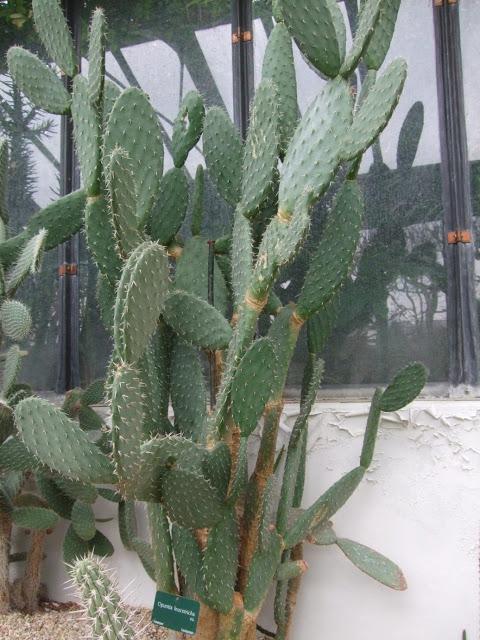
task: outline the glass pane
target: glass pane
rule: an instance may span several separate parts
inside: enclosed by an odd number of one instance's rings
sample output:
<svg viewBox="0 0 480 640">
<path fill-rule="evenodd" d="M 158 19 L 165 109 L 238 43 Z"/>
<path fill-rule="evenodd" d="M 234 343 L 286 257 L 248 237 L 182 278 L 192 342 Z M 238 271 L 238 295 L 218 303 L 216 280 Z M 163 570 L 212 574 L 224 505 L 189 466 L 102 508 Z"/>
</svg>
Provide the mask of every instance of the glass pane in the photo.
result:
<svg viewBox="0 0 480 640">
<path fill-rule="evenodd" d="M 365 154 L 360 173 L 366 208 L 365 225 L 353 272 L 341 296 L 339 317 L 325 356 L 327 385 L 369 385 L 387 381 L 397 369 L 411 360 L 422 360 L 430 368 L 430 382 L 445 381 L 447 377 L 447 355 L 445 283 L 442 248 L 442 212 L 437 97 L 435 73 L 435 48 L 431 4 L 410 0 L 403 0 L 392 45 L 384 66 L 397 57 L 405 57 L 409 66 L 409 74 L 401 100 L 391 122 L 372 149 Z M 273 24 L 267 1 L 255 2 L 255 81 L 259 81 L 265 45 Z M 324 82 L 295 49 L 300 111 L 304 111 Z M 287 269 L 277 292 L 285 303 L 295 299 L 304 277 L 307 261 L 304 256 Z M 290 373 L 290 386 L 299 386 L 305 355 L 305 344 L 301 342 Z M 308 248 L 314 250 L 326 208 L 325 202 L 315 210 Z M 357 12 L 356 2 L 350 0 L 347 7 L 342 1 L 341 6 L 347 25 Z M 356 83 L 359 89 L 365 72 L 361 68 Z M 335 186 L 325 200 L 329 203 L 335 191 Z"/>
<path fill-rule="evenodd" d="M 165 147 L 165 171 L 174 166 L 169 149 L 173 123 L 184 95 L 193 88 L 201 93 L 207 106 L 216 105 L 224 107 L 233 119 L 231 36 L 230 16 L 231 9 L 229 0 L 216 1 L 202 0 L 193 3 L 188 0 L 159 3 L 148 0 L 129 1 L 123 0 L 105 0 L 101 4 L 105 10 L 109 27 L 109 49 L 106 62 L 107 76 L 121 88 L 131 85 L 140 87 L 149 95 L 158 115 L 163 131 Z M 109 350 L 109 342 L 101 324 L 95 300 L 97 272 L 83 247 L 81 263 L 81 369 L 82 383 L 86 383 L 94 377 L 102 375 Z M 217 196 L 214 188 L 207 180 L 205 187 L 205 209 L 204 234 L 209 237 L 218 237 L 228 231 L 231 214 L 229 207 Z M 191 152 L 186 165 L 190 180 L 194 176 L 197 165 L 203 162 L 201 141 Z M 87 33 L 89 15 L 98 2 L 86 2 L 83 33 Z M 188 215 L 183 235 L 188 235 Z M 83 67 L 87 68 L 88 63 L 84 60 Z"/>
<path fill-rule="evenodd" d="M 25 2 L 12 9 L 12 2 L 7 6 L 0 5 L 0 136 L 8 138 L 11 154 L 7 200 L 10 214 L 9 232 L 14 235 L 22 229 L 32 214 L 58 197 L 59 183 L 60 118 L 37 109 L 17 90 L 7 72 L 6 53 L 11 45 L 21 45 L 47 59 L 37 39 L 29 13 L 30 2 Z M 20 377 L 21 381 L 31 383 L 36 390 L 54 390 L 56 379 L 57 305 L 57 250 L 53 249 L 44 256 L 41 272 L 34 276 L 29 277 L 18 293 L 18 297 L 26 302 L 31 309 L 33 320 L 33 330 L 25 347 L 29 354 L 25 359 Z"/>
<path fill-rule="evenodd" d="M 478 65 L 478 57 L 480 53 L 480 48 L 478 38 L 478 28 L 480 21 L 480 0 L 470 0 L 470 3 L 459 3 L 459 9 L 464 87 L 465 109 L 467 140 L 471 175 L 473 215 L 477 249 L 476 251 L 475 270 L 477 298 L 480 310 L 480 252 L 478 240 L 480 236 L 480 129 L 478 117 L 478 107 L 480 103 L 480 69 Z"/>
</svg>

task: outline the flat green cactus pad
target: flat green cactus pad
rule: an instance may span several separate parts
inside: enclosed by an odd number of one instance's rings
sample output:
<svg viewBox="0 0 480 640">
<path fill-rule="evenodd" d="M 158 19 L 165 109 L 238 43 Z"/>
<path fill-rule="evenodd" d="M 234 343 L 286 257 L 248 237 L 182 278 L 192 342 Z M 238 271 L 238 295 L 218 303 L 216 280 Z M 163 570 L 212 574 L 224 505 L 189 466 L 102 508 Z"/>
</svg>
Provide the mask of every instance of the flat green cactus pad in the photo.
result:
<svg viewBox="0 0 480 640">
<path fill-rule="evenodd" d="M 131 254 L 122 273 L 117 293 L 114 320 L 114 332 L 116 348 L 120 356 L 127 362 L 134 363 L 142 356 L 155 329 L 168 291 L 169 282 L 168 263 L 166 255 L 162 247 L 156 243 L 148 241 L 138 246 Z"/>
<path fill-rule="evenodd" d="M 94 195 L 98 192 L 101 169 L 100 162 L 100 124 L 95 106 L 91 103 L 89 95 L 89 83 L 85 77 L 79 75 L 74 78 L 71 110 L 73 119 L 76 150 L 80 163 L 83 185 L 88 195 Z"/>
<path fill-rule="evenodd" d="M 88 72 L 88 93 L 90 103 L 98 109 L 101 105 L 104 91 L 105 73 L 106 24 L 106 20 L 104 10 L 97 7 L 92 14 L 89 32 L 89 38 L 88 61 L 89 65 Z"/>
<path fill-rule="evenodd" d="M 323 74 L 329 77 L 334 77 L 338 74 L 345 55 L 346 30 L 342 15 L 335 0 L 305 0 L 300 3 L 293 0 L 280 0 L 279 5 L 285 22 L 292 36 L 296 41 L 300 49 L 309 62 Z"/>
<path fill-rule="evenodd" d="M 202 133 L 205 110 L 202 98 L 196 91 L 190 91 L 185 96 L 180 107 L 179 113 L 174 122 L 172 138 L 172 150 L 175 167 L 180 168 L 184 165 L 189 152 L 197 143 Z"/>
<path fill-rule="evenodd" d="M 293 547 L 306 538 L 309 533 L 317 526 L 327 521 L 341 508 L 354 492 L 360 483 L 366 471 L 361 467 L 357 467 L 345 475 L 320 496 L 314 504 L 302 513 L 292 525 L 285 536 L 284 541 L 287 548 Z"/>
<path fill-rule="evenodd" d="M 166 475 L 163 481 L 163 501 L 170 519 L 183 527 L 196 529 L 213 526 L 222 519 L 224 512 L 224 507 L 218 493 L 202 475 L 179 468 L 172 468 Z"/>
<path fill-rule="evenodd" d="M 290 142 L 281 171 L 279 194 L 279 207 L 287 216 L 293 213 L 297 201 L 304 192 L 310 192 L 312 201 L 318 199 L 327 188 L 338 166 L 352 119 L 352 105 L 350 93 L 347 83 L 341 77 L 327 83 L 304 114 Z"/>
<path fill-rule="evenodd" d="M 384 391 L 380 401 L 380 406 L 381 410 L 386 412 L 399 410 L 414 400 L 421 392 L 427 380 L 427 370 L 422 363 L 416 362 L 408 365 L 398 373 L 388 387 Z"/>
<path fill-rule="evenodd" d="M 88 541 L 93 539 L 96 533 L 96 527 L 95 516 L 91 505 L 84 503 L 77 499 L 73 506 L 71 514 L 72 525 L 75 532 L 82 540 Z"/>
<path fill-rule="evenodd" d="M 40 230 L 45 229 L 47 233 L 45 244 L 45 250 L 49 250 L 57 246 L 68 239 L 74 234 L 80 230 L 83 224 L 83 216 L 86 200 L 85 190 L 81 189 L 64 196 L 53 202 L 32 216 L 27 224 L 27 232 L 30 237 L 38 233 Z"/>
<path fill-rule="evenodd" d="M 29 309 L 22 302 L 15 300 L 5 300 L 0 307 L 0 323 L 4 334 L 9 338 L 15 341 L 21 341 L 25 339 L 30 332 L 32 324 L 32 319 Z"/>
<path fill-rule="evenodd" d="M 213 350 L 226 348 L 232 336 L 232 330 L 227 320 L 212 306 L 203 300 L 191 294 L 178 290 L 169 294 L 166 299 L 163 311 L 163 316 L 165 320 L 179 336 L 188 342 L 203 348 Z"/>
<path fill-rule="evenodd" d="M 22 364 L 22 359 L 23 355 L 17 344 L 12 344 L 9 348 L 6 354 L 3 372 L 3 377 L 2 396 L 7 397 L 10 393 L 17 380 L 17 377 L 20 371 Z"/>
<path fill-rule="evenodd" d="M 117 368 L 114 375 L 111 394 L 112 412 L 112 434 L 113 456 L 116 473 L 120 480 L 121 492 L 129 495 L 133 493 L 130 486 L 136 482 L 139 467 L 140 447 L 146 436 L 143 429 L 144 415 L 143 397 L 144 387 L 141 381 L 139 372 L 130 366 L 123 364 Z"/>
<path fill-rule="evenodd" d="M 213 107 L 207 110 L 204 123 L 203 142 L 203 149 L 209 174 L 221 196 L 234 207 L 240 199 L 241 189 L 241 180 L 243 149 L 241 140 L 238 132 L 225 111 L 218 107 Z"/>
<path fill-rule="evenodd" d="M 175 274 L 175 286 L 179 289 L 195 295 L 208 302 L 208 269 L 209 249 L 208 242 L 205 238 L 197 236 L 189 239 L 185 242 L 181 257 L 177 260 L 177 264 Z M 228 307 L 229 295 L 225 281 L 220 269 L 214 268 L 214 306 L 221 314 L 226 315 Z"/>
<path fill-rule="evenodd" d="M 371 38 L 379 18 L 380 10 L 383 0 L 363 0 L 359 14 L 357 27 L 352 46 L 345 59 L 339 72 L 346 77 L 352 73 L 357 65 L 359 60 L 367 46 Z"/>
<path fill-rule="evenodd" d="M 348 559 L 359 569 L 366 574 L 382 584 L 395 590 L 399 590 L 403 591 L 407 588 L 407 584 L 400 567 L 383 555 L 366 546 L 348 539 L 340 538 L 335 542 Z"/>
<path fill-rule="evenodd" d="M 112 470 L 110 462 L 88 438 L 78 425 L 57 408 L 45 400 L 31 397 L 21 401 L 15 409 L 15 418 L 19 434 L 28 450 L 44 464 L 53 470 L 69 478 L 86 482 L 94 482 L 107 483 L 112 481 Z"/>
<path fill-rule="evenodd" d="M 158 201 L 151 215 L 149 222 L 150 234 L 153 239 L 159 242 L 163 245 L 167 245 L 171 242 L 183 223 L 187 212 L 189 197 L 189 193 L 188 184 L 184 168 L 173 168 L 164 175 L 160 182 Z"/>
<path fill-rule="evenodd" d="M 106 173 L 110 207 L 115 235 L 119 252 L 125 258 L 144 240 L 137 227 L 135 188 L 133 173 L 131 163 L 127 153 L 118 146 L 111 154 Z"/>
<path fill-rule="evenodd" d="M 235 510 L 231 509 L 226 512 L 224 516 L 210 531 L 203 559 L 203 570 L 206 601 L 217 611 L 226 615 L 232 608 L 236 580 L 239 540 L 239 536 Z"/>
<path fill-rule="evenodd" d="M 113 555 L 114 549 L 110 541 L 98 530 L 93 538 L 88 541 L 82 540 L 75 532 L 73 525 L 70 525 L 65 536 L 63 544 L 63 557 L 65 564 L 69 565 L 73 564 L 76 560 L 84 558 L 92 553 L 102 558 L 108 557 Z"/>
<path fill-rule="evenodd" d="M 42 530 L 51 529 L 55 527 L 59 520 L 58 515 L 50 509 L 34 506 L 23 507 L 16 507 L 13 511 L 11 515 L 13 523 L 22 528 L 27 529 Z"/>
<path fill-rule="evenodd" d="M 234 215 L 234 224 L 232 237 L 231 256 L 232 267 L 231 272 L 234 305 L 237 309 L 244 301 L 245 296 L 251 278 L 253 257 L 252 252 L 252 235 L 249 221 L 237 210 Z"/>
<path fill-rule="evenodd" d="M 375 140 L 387 125 L 394 110 L 400 98 L 407 75 L 407 66 L 405 60 L 397 59 L 392 62 L 369 90 L 368 94 L 359 107 L 347 135 L 347 140 L 343 152 L 343 160 L 352 160 L 365 151 Z"/>
<path fill-rule="evenodd" d="M 196 440 L 200 440 L 204 429 L 207 415 L 206 396 L 206 386 L 198 349 L 180 340 L 176 340 L 171 357 L 171 399 L 177 429 L 183 434 Z"/>
<path fill-rule="evenodd" d="M 329 216 L 322 236 L 317 249 L 312 257 L 298 301 L 297 308 L 297 314 L 302 318 L 306 319 L 326 305 L 344 281 L 350 270 L 355 252 L 359 239 L 364 209 L 363 198 L 359 187 L 356 181 L 347 180 L 337 197 L 335 204 Z M 339 235 L 338 229 L 342 230 Z"/>
<path fill-rule="evenodd" d="M 379 17 L 373 34 L 366 49 L 363 54 L 363 60 L 369 69 L 379 70 L 384 61 L 389 48 L 394 31 L 401 0 L 384 0 L 381 4 Z"/>
<path fill-rule="evenodd" d="M 193 236 L 197 236 L 201 235 L 204 211 L 204 186 L 205 181 L 204 174 L 205 174 L 203 166 L 199 164 L 197 167 L 195 175 L 194 187 L 191 199 L 191 231 Z"/>
<path fill-rule="evenodd" d="M 38 107 L 52 113 L 61 115 L 69 113 L 70 107 L 70 96 L 57 75 L 35 55 L 18 46 L 10 47 L 7 56 L 7 60 L 9 72 L 19 89 Z"/>
<path fill-rule="evenodd" d="M 172 542 L 177 564 L 191 592 L 202 595 L 204 591 L 202 568 L 202 556 L 196 539 L 193 532 L 186 529 L 174 523 L 172 526 Z"/>
<path fill-rule="evenodd" d="M 140 222 L 146 221 L 158 197 L 160 181 L 163 171 L 163 143 L 158 118 L 146 94 L 133 86 L 124 90 L 116 100 L 109 116 L 104 138 L 104 158 L 108 157 L 116 146 L 124 148 L 131 160 L 136 188 L 137 204 L 137 217 Z"/>
<path fill-rule="evenodd" d="M 245 610 L 255 612 L 261 604 L 270 586 L 281 560 L 282 544 L 280 537 L 276 532 L 273 531 L 264 549 L 258 549 L 254 556 L 250 568 L 247 585 L 244 596 Z"/>
<path fill-rule="evenodd" d="M 93 198 L 88 198 L 85 209 L 85 230 L 90 251 L 100 271 L 109 281 L 113 285 L 115 285 L 120 275 L 122 262 L 118 251 L 111 217 L 109 213 L 108 204 L 105 196 L 103 195 Z"/>
<path fill-rule="evenodd" d="M 278 161 L 278 153 L 280 141 L 279 130 L 278 93 L 275 85 L 270 80 L 263 80 L 256 90 L 250 113 L 250 121 L 247 138 L 245 144 L 242 175 L 241 197 L 238 207 L 238 211 L 249 219 L 257 214 L 261 206 L 273 190 L 275 185 L 274 177 L 276 172 Z"/>
<path fill-rule="evenodd" d="M 256 427 L 266 404 L 270 398 L 274 388 L 277 360 L 272 341 L 266 337 L 256 340 L 242 358 L 234 377 L 232 385 L 232 410 L 235 423 L 240 429 L 243 436 L 248 436 Z"/>
<path fill-rule="evenodd" d="M 48 53 L 54 61 L 64 72 L 67 76 L 74 76 L 77 68 L 75 52 L 72 37 L 60 4 L 57 0 L 32 0 L 33 15 L 36 29 Z"/>
<path fill-rule="evenodd" d="M 47 237 L 47 230 L 41 229 L 38 233 L 27 241 L 16 258 L 14 263 L 6 274 L 5 282 L 5 286 L 7 293 L 12 294 L 29 274 L 34 274 L 39 270 Z"/>
<path fill-rule="evenodd" d="M 298 122 L 299 112 L 297 98 L 297 86 L 291 37 L 284 23 L 277 23 L 270 34 L 264 56 L 262 71 L 262 78 L 271 81 L 277 88 L 279 119 L 280 148 L 284 154 Z"/>
</svg>

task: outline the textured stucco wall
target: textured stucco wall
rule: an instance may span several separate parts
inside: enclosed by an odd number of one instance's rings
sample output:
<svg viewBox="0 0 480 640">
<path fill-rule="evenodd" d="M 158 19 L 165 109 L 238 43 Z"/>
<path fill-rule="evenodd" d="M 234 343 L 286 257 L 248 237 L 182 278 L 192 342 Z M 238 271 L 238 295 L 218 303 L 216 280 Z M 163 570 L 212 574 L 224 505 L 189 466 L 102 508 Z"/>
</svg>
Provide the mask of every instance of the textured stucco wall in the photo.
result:
<svg viewBox="0 0 480 640">
<path fill-rule="evenodd" d="M 467 629 L 469 639 L 480 637 L 479 543 L 480 503 L 480 401 L 416 401 L 408 409 L 384 416 L 373 464 L 359 490 L 334 519 L 337 532 L 377 549 L 401 565 L 410 587 L 405 593 L 394 592 L 374 582 L 351 565 L 336 547 L 309 547 L 305 554 L 310 567 L 305 577 L 298 608 L 293 639 L 303 640 L 460 640 L 463 627 Z M 315 405 L 310 421 L 309 460 L 305 499 L 306 506 L 344 473 L 357 465 L 368 407 L 367 403 L 324 402 Z M 127 590 L 131 604 L 153 605 L 154 588 L 134 555 L 122 550 L 116 531 L 116 522 L 98 525 L 113 540 L 117 550 L 110 563 L 117 568 L 122 586 L 131 583 Z M 64 575 L 56 548 L 59 538 L 55 533 L 48 541 L 49 550 L 44 575 L 52 597 L 64 600 L 72 597 L 62 589 Z M 289 433 L 298 411 L 298 405 L 288 404 L 282 420 L 282 434 Z M 102 517 L 115 514 L 115 507 L 109 503 L 101 503 Z M 272 626 L 268 606 L 263 618 L 264 626 Z"/>
</svg>

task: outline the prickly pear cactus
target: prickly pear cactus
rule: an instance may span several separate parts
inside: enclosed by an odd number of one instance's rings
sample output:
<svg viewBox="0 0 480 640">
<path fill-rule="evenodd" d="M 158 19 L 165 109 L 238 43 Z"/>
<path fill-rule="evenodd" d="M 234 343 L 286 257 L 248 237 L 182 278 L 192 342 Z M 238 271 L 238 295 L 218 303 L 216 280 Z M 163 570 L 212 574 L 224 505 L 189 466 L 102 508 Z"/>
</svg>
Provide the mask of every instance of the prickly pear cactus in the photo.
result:
<svg viewBox="0 0 480 640">
<path fill-rule="evenodd" d="M 100 271 L 99 299 L 114 341 L 107 386 L 112 418 L 111 430 L 94 443 L 85 433 L 93 417 L 80 409 L 78 423 L 72 414 L 74 403 L 62 411 L 36 398 L 21 400 L 14 410 L 22 447 L 60 487 L 90 488 L 93 483 L 115 483 L 120 495 L 118 514 L 121 538 L 126 548 L 136 553 L 159 590 L 190 595 L 202 603 L 198 636 L 205 640 L 254 640 L 258 615 L 273 583 L 276 587 L 275 612 L 278 640 L 288 637 L 299 585 L 307 567 L 302 557 L 303 543 L 336 545 L 357 568 L 393 590 L 407 587 L 400 567 L 374 550 L 335 533 L 331 520 L 355 491 L 372 462 L 382 411 L 396 411 L 417 397 L 426 381 L 426 369 L 417 362 L 403 369 L 386 389 L 374 392 L 358 466 L 339 479 L 310 505 L 303 505 L 308 419 L 324 370 L 320 356 L 334 324 L 338 295 L 351 271 L 362 227 L 363 197 L 356 177 L 362 156 L 387 125 L 403 90 L 406 63 L 396 59 L 378 76 L 393 33 L 397 3 L 387 10 L 379 0 L 364 0 L 350 49 L 342 14 L 334 0 L 276 0 L 276 23 L 267 46 L 262 81 L 252 104 L 248 137 L 243 143 L 225 111 L 215 107 L 206 110 L 197 92 L 185 95 L 172 131 L 173 168 L 163 175 L 163 147 L 157 117 L 147 95 L 134 87 L 115 93 L 104 80 L 105 18 L 98 8 L 91 19 L 88 78 L 75 78 L 72 96 L 61 93 L 51 70 L 22 52 L 11 52 L 11 70 L 29 98 L 73 116 L 76 143 L 86 191 L 84 219 L 88 244 Z M 310 231 L 311 210 L 337 177 L 340 185 L 296 303 L 283 307 L 273 289 L 280 272 L 303 248 Z M 110 611 L 125 638 L 131 633 L 108 582 L 97 564 L 83 559 L 72 568 L 99 638 L 111 638 L 103 616 Z M 193 187 L 184 163 L 202 135 L 206 169 L 220 196 L 235 209 L 229 238 L 202 238 L 204 168 L 198 168 Z M 300 409 L 287 450 L 277 457 L 277 440 L 288 368 L 301 331 L 308 332 L 309 355 L 305 365 Z M 73 522 L 65 543 L 71 557 L 106 545 L 95 532 L 88 500 L 79 496 L 69 512 Z M 293 38 L 307 60 L 329 80 L 304 114 L 299 117 L 292 49 Z M 59 67 L 74 75 L 63 29 L 47 29 L 44 14 L 37 16 L 40 34 Z M 349 79 L 362 59 L 368 65 L 368 78 L 359 97 L 352 96 Z M 248 474 L 247 443 L 263 417 L 263 430 L 253 472 Z M 135 515 L 135 501 L 146 501 L 150 530 L 149 540 L 140 537 Z M 208 399 L 202 357 L 209 357 L 214 392 Z M 190 207 L 191 237 L 180 236 Z M 260 316 L 268 322 L 264 336 L 257 335 Z M 58 14 L 57 0 L 40 1 Z"/>
</svg>

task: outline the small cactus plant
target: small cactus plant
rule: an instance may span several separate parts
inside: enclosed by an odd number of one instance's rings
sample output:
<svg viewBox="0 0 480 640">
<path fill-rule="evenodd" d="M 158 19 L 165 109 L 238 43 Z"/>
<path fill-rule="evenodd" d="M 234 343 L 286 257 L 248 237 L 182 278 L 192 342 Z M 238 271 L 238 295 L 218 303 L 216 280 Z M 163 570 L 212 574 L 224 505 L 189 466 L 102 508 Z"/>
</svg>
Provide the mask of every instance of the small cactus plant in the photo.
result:
<svg viewBox="0 0 480 640">
<path fill-rule="evenodd" d="M 224 110 L 214 107 L 206 110 L 198 93 L 186 94 L 173 128 L 172 145 L 174 168 L 163 174 L 163 145 L 158 120 L 147 96 L 135 87 L 121 92 L 104 78 L 106 24 L 102 9 L 95 10 L 91 20 L 88 77 L 79 77 L 57 0 L 37 0 L 33 13 L 41 38 L 58 67 L 73 78 L 73 94 L 66 93 L 53 71 L 32 55 L 15 47 L 8 53 L 9 69 L 25 94 L 54 113 L 71 114 L 85 191 L 69 198 L 85 199 L 84 230 L 100 274 L 99 299 L 114 342 L 107 383 L 113 426 L 101 441 L 93 442 L 67 413 L 37 398 L 24 398 L 15 408 L 16 427 L 24 446 L 43 466 L 69 483 L 114 483 L 120 493 L 119 524 L 124 546 L 136 552 L 160 591 L 187 594 L 202 603 L 197 637 L 207 640 L 254 640 L 257 618 L 271 585 L 276 584 L 275 613 L 278 640 L 288 638 L 299 585 L 307 566 L 302 557 L 304 543 L 336 545 L 357 568 L 395 590 L 407 587 L 401 569 L 381 554 L 335 533 L 331 519 L 357 488 L 371 464 L 382 412 L 396 411 L 416 398 L 426 381 L 426 368 L 416 362 L 401 370 L 387 388 L 374 393 L 358 466 L 339 479 L 312 504 L 302 509 L 309 415 L 324 371 L 320 356 L 332 326 L 337 295 L 350 274 L 362 226 L 363 203 L 357 177 L 362 155 L 385 128 L 401 94 L 406 75 L 405 61 L 395 60 L 379 74 L 394 29 L 397 2 L 364 0 L 350 51 L 346 51 L 345 24 L 336 3 L 329 0 L 278 0 L 275 4 L 276 23 L 267 46 L 261 83 L 252 104 L 247 139 L 243 142 Z M 282 269 L 301 250 L 309 233 L 311 210 L 337 177 L 338 191 L 296 302 L 283 308 L 273 288 Z M 184 164 L 201 135 L 207 170 L 221 197 L 234 208 L 231 236 L 214 240 L 201 237 L 203 168 L 198 170 L 192 195 Z M 126 638 L 131 632 L 100 566 L 82 559 L 72 569 L 93 620 L 94 636 L 103 640 L 112 637 L 112 626 L 103 624 L 103 614 L 111 609 Z M 300 409 L 284 459 L 277 459 L 277 442 L 288 368 L 301 330 L 307 332 L 309 349 L 302 388 Z M 301 119 L 297 107 L 292 37 L 310 63 L 328 79 Z M 201 355 L 207 353 L 220 371 L 216 401 L 208 405 Z M 135 518 L 135 501 L 147 502 L 150 541 L 139 538 Z M 353 96 L 348 81 L 362 58 L 369 69 L 361 95 Z M 261 441 L 252 474 L 247 465 L 248 440 L 263 418 Z M 93 533 L 85 507 L 75 508 L 77 535 Z M 193 213 L 190 239 L 180 236 L 190 200 Z M 269 320 L 265 335 L 257 335 L 259 317 Z"/>
</svg>

